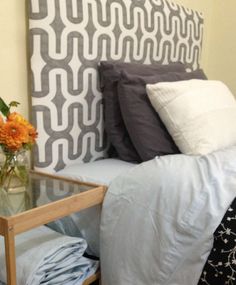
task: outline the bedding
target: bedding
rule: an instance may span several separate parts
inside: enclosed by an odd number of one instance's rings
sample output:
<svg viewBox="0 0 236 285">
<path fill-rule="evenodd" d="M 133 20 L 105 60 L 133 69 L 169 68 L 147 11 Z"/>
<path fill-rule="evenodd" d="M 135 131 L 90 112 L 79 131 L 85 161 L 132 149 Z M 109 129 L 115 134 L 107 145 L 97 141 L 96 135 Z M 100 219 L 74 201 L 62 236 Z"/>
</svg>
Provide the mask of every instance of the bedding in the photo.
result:
<svg viewBox="0 0 236 285">
<path fill-rule="evenodd" d="M 236 144 L 236 127 L 231 123 L 236 121 L 236 100 L 228 88 L 223 82 L 211 80 L 203 80 L 191 79 L 193 80 L 174 82 L 166 82 L 154 84 L 147 84 L 147 93 L 152 104 L 162 120 L 176 144 L 182 153 L 193 155 L 202 154 L 206 154 L 219 149 L 234 145 Z"/>
<path fill-rule="evenodd" d="M 183 154 L 162 156 L 136 166 L 112 182 L 105 197 L 102 210 L 101 231 L 101 255 L 102 281 L 106 284 L 126 285 L 130 284 L 142 285 L 146 284 L 167 285 L 193 285 L 197 284 L 203 268 L 213 244 L 213 234 L 220 223 L 228 207 L 236 196 L 236 145 L 204 156 L 188 156 Z"/>
<path fill-rule="evenodd" d="M 86 252 L 91 255 L 99 257 L 100 256 L 99 243 L 99 238 L 101 209 L 101 205 L 93 207 L 71 215 L 62 219 L 56 221 L 49 224 L 50 228 L 51 228 L 63 234 L 80 237 L 84 238 L 87 241 L 88 245 Z M 117 159 L 110 159 L 105 159 L 88 163 L 82 164 L 75 164 L 68 167 L 58 172 L 57 171 L 57 175 L 64 176 L 74 179 L 77 179 L 85 182 L 89 182 L 101 184 L 109 186 L 112 180 L 113 180 L 118 176 L 126 172 L 137 164 L 127 162 Z"/>
<path fill-rule="evenodd" d="M 123 173 L 124 173 L 137 164 L 128 162 L 115 158 L 108 158 L 88 163 L 80 164 L 82 163 L 75 163 L 56 173 L 58 175 L 65 176 L 73 179 L 77 179 L 84 182 L 89 182 L 108 186 L 114 178 Z"/>
<path fill-rule="evenodd" d="M 140 1 L 113 0 L 109 1 L 46 1 L 30 0 L 29 11 L 30 45 L 32 80 L 32 117 L 39 133 L 38 144 L 34 154 L 34 167 L 38 170 L 54 172 L 65 168 L 64 174 L 71 176 L 104 183 L 119 174 L 121 178 L 114 178 L 120 181 L 121 191 L 142 183 L 142 179 L 146 172 L 140 172 L 140 182 L 129 186 L 123 178 L 133 169 L 142 169 L 147 164 L 126 166 L 123 175 L 120 171 L 120 166 L 116 165 L 119 171 L 101 178 L 99 173 L 102 169 L 98 162 L 98 171 L 94 167 L 90 174 L 88 165 L 76 167 L 75 163 L 89 162 L 106 157 L 108 145 L 104 135 L 103 103 L 105 103 L 105 111 L 106 119 L 114 109 L 114 120 L 118 112 L 119 119 L 114 125 L 114 130 L 121 130 L 120 137 L 113 136 L 117 140 L 114 144 L 120 158 L 133 162 L 138 162 L 142 160 L 132 143 L 122 120 L 119 106 L 106 108 L 106 99 L 111 97 L 102 98 L 98 82 L 97 66 L 100 61 L 115 60 L 141 64 L 133 66 L 136 72 L 150 64 L 157 62 L 161 64 L 181 60 L 188 69 L 193 70 L 198 69 L 201 52 L 203 29 L 203 19 L 201 14 L 165 0 L 155 1 L 150 0 Z M 141 242 L 137 244 L 134 238 L 147 238 L 144 233 L 148 226 L 148 220 L 139 213 L 135 219 L 130 220 L 128 213 L 130 208 L 122 208 L 127 217 L 123 224 L 127 227 L 127 235 L 122 236 L 125 247 L 127 239 L 134 239 L 133 246 L 137 246 L 137 255 L 124 259 L 124 267 L 114 268 L 115 264 L 111 262 L 112 273 L 116 279 L 118 270 L 124 271 L 122 285 L 127 284 L 127 273 L 133 261 L 142 263 L 146 255 L 153 248 L 148 249 L 148 245 Z M 99 219 L 100 209 L 89 209 L 93 212 L 90 216 L 85 212 L 81 212 L 77 215 L 58 221 L 59 227 L 63 232 L 78 235 L 86 235 L 91 253 L 98 256 L 99 252 L 97 243 L 98 229 L 96 219 Z M 146 184 L 157 180 L 156 176 L 162 181 L 158 171 L 153 170 L 153 177 L 147 176 L 142 191 L 139 195 L 150 204 L 156 202 L 155 197 L 143 196 L 149 193 Z M 108 219 L 107 228 L 111 227 L 108 216 L 113 219 L 118 210 L 115 205 L 108 213 L 107 204 L 105 200 L 104 215 Z M 129 230 L 138 225 L 139 220 L 143 225 L 135 237 Z M 123 251 L 119 252 L 119 244 L 114 243 L 108 258 L 116 251 L 118 257 Z M 102 255 L 104 264 L 109 265 L 104 270 L 104 278 L 110 278 L 106 271 L 110 271 L 110 266 Z M 178 210 L 178 200 L 173 197 L 171 205 Z M 103 85 L 112 83 L 109 78 L 110 71 L 107 71 L 108 77 L 103 81 Z M 172 185 L 176 184 L 167 174 L 166 179 Z M 122 226 L 113 229 L 117 235 Z M 182 165 L 173 172 L 178 173 Z M 129 284 L 140 284 L 134 280 Z M 94 224 L 95 232 L 90 231 Z M 154 246 L 152 257 L 156 254 Z M 161 161 L 172 157 L 169 155 Z M 103 169 L 107 172 L 111 167 Z M 142 274 L 145 267 L 137 275 Z M 110 236 L 114 233 L 105 232 Z M 101 243 L 107 242 L 106 237 Z M 153 284 L 152 280 L 148 283 L 141 284 Z M 153 161 L 159 161 L 157 156 Z M 116 96 L 114 101 L 119 103 Z M 113 182 L 110 189 L 114 189 Z M 106 285 L 118 284 L 114 282 Z M 107 201 L 111 198 L 109 193 Z M 154 262 L 150 267 L 155 267 Z M 166 242 L 162 240 L 164 247 Z M 127 254 L 131 249 L 127 248 Z"/>
<path fill-rule="evenodd" d="M 42 284 L 47 285 L 70 285 L 74 284 L 78 285 L 82 285 L 83 281 L 92 275 L 97 271 L 99 262 L 85 257 L 83 255 L 87 246 L 86 241 L 80 238 L 74 238 L 62 235 L 44 226 L 42 226 L 16 236 L 16 255 L 17 277 L 17 285 L 38 285 Z M 1 236 L 0 241 L 1 252 L 0 257 L 0 280 L 6 283 L 5 258 L 4 251 L 1 250 L 4 248 L 4 240 Z"/>
<path fill-rule="evenodd" d="M 158 155 L 175 154 L 180 152 L 161 120 L 154 108 L 152 106 L 146 92 L 146 84 L 169 81 L 167 82 L 194 79 L 207 79 L 202 69 L 199 69 L 192 72 L 171 72 L 153 75 L 149 76 L 145 75 L 133 75 L 124 70 L 122 73 L 118 85 L 118 95 L 119 103 L 123 120 L 130 138 L 142 161 L 146 161 L 151 159 Z"/>
<path fill-rule="evenodd" d="M 101 85 L 101 90 L 103 95 L 104 103 L 104 115 L 105 129 L 109 140 L 114 147 L 117 153 L 119 158 L 125 161 L 137 162 L 141 161 L 140 157 L 137 152 L 130 138 L 125 126 L 122 116 L 119 103 L 118 96 L 117 86 L 120 79 L 120 75 L 123 70 L 132 74 L 142 75 L 145 76 L 150 75 L 167 73 L 172 71 L 185 72 L 185 65 L 179 63 L 167 64 L 169 65 L 154 64 L 150 65 L 133 63 L 128 63 L 112 61 L 104 62 L 103 60 L 100 64 L 99 69 Z"/>
<path fill-rule="evenodd" d="M 236 197 L 233 202 L 228 209 L 223 219 L 214 234 L 214 241 L 213 246 L 207 261 L 203 269 L 198 285 L 218 284 L 223 285 L 235 284 L 236 280 L 236 246 L 235 248 L 236 242 L 235 238 L 236 234 Z"/>
</svg>

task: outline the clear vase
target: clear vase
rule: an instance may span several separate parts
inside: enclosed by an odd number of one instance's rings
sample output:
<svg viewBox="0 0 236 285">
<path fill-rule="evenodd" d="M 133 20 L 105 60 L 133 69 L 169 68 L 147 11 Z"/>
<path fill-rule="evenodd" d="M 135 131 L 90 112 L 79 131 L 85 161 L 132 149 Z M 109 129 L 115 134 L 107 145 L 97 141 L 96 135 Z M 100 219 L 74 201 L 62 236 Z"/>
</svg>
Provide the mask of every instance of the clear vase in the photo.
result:
<svg viewBox="0 0 236 285">
<path fill-rule="evenodd" d="M 9 192 L 20 193 L 18 192 L 23 192 L 27 190 L 27 188 L 29 180 L 29 165 L 27 153 L 26 151 L 18 151 L 20 152 L 10 153 L 1 152 L 0 163 L 0 188 L 4 190 L 9 193 Z"/>
</svg>

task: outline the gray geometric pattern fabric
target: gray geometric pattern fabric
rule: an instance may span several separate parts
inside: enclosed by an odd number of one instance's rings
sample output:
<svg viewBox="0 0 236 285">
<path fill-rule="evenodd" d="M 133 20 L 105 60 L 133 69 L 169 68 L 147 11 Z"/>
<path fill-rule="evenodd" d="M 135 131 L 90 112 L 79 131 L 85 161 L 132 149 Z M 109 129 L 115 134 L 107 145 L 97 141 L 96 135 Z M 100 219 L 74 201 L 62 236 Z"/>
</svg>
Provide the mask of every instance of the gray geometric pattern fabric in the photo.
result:
<svg viewBox="0 0 236 285">
<path fill-rule="evenodd" d="M 187 65 L 191 71 L 199 66 L 203 28 L 203 19 L 201 14 L 164 0 L 29 0 L 29 17 L 31 64 L 32 107 L 33 121 L 39 133 L 38 143 L 35 151 L 34 162 L 35 168 L 41 170 L 57 171 L 74 162 L 86 162 L 105 157 L 108 144 L 104 135 L 102 94 L 99 89 L 99 81 L 97 69 L 97 64 L 102 60 L 117 60 L 150 64 L 155 62 L 165 64 L 171 61 L 181 61 Z"/>
</svg>

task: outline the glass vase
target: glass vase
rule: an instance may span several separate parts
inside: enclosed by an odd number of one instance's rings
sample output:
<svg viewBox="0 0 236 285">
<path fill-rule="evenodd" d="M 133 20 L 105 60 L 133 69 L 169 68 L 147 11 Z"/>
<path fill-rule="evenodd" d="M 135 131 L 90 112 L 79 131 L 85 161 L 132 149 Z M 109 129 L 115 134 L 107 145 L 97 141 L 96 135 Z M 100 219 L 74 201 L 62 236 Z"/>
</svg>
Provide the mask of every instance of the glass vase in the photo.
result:
<svg viewBox="0 0 236 285">
<path fill-rule="evenodd" d="M 11 192 L 17 193 L 26 191 L 28 185 L 29 179 L 29 165 L 27 153 L 26 151 L 19 151 L 17 152 L 12 152 L 10 153 L 2 152 L 0 156 L 0 188 L 8 193 Z"/>
</svg>

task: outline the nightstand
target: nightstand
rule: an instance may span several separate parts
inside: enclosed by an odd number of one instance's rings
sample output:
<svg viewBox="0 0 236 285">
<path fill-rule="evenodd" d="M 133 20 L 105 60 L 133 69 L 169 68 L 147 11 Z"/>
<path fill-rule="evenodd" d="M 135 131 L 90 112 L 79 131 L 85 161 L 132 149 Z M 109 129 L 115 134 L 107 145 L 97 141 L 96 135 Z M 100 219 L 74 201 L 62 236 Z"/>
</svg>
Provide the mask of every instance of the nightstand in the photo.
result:
<svg viewBox="0 0 236 285">
<path fill-rule="evenodd" d="M 17 213 L 8 208 L 7 204 L 0 207 L 0 235 L 4 236 L 6 257 L 7 277 L 7 285 L 16 285 L 16 271 L 15 248 L 15 236 L 21 233 L 41 225 L 43 225 L 84 209 L 88 208 L 101 203 L 103 201 L 107 188 L 106 186 L 89 183 L 85 183 L 75 180 L 68 179 L 64 177 L 35 172 L 30 172 L 30 179 L 29 186 L 26 192 L 22 194 L 25 200 L 24 208 L 23 206 Z M 85 285 L 90 284 L 100 278 L 100 273 L 98 272 L 84 282 Z M 10 193 L 7 195 L 15 195 Z"/>
</svg>

